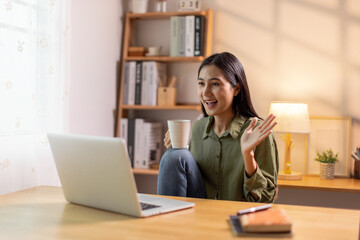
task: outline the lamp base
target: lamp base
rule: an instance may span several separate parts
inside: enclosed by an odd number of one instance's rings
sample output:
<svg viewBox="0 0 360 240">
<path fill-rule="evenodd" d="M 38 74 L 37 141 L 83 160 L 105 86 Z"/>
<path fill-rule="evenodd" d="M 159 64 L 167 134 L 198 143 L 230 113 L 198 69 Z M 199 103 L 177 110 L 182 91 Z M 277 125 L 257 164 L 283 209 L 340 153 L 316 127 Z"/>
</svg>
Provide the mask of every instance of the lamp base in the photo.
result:
<svg viewBox="0 0 360 240">
<path fill-rule="evenodd" d="M 281 180 L 301 180 L 303 174 L 299 172 L 296 172 L 292 171 L 291 174 L 287 174 L 283 171 L 280 171 L 278 175 L 278 179 Z"/>
</svg>

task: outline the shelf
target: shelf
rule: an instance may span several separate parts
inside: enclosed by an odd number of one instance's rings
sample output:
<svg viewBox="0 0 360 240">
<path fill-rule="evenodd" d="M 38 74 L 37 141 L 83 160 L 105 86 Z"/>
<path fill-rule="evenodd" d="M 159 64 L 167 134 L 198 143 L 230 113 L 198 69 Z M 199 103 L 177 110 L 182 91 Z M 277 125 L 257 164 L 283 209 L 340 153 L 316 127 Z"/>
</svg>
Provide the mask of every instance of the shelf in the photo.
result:
<svg viewBox="0 0 360 240">
<path fill-rule="evenodd" d="M 278 180 L 278 186 L 281 188 L 299 189 L 310 190 L 326 191 L 345 192 L 360 193 L 360 180 L 352 178 L 336 178 L 332 180 L 326 180 L 322 179 L 318 176 L 303 176 L 302 180 Z M 149 175 L 157 175 L 159 170 L 148 169 L 133 169 L 134 174 Z"/>
<path fill-rule="evenodd" d="M 318 176 L 312 176 L 306 175 L 300 180 L 278 180 L 278 186 L 284 188 L 314 190 L 332 191 L 339 192 L 347 192 L 360 193 L 360 180 L 352 178 L 336 178 L 332 180 L 322 179 Z"/>
<path fill-rule="evenodd" d="M 134 174 L 145 175 L 158 175 L 159 170 L 151 169 L 132 169 Z"/>
<path fill-rule="evenodd" d="M 125 56 L 125 61 L 149 61 L 168 62 L 201 62 L 205 59 L 203 56 L 193 57 L 179 57 L 161 56 L 127 56 L 126 58 Z"/>
<path fill-rule="evenodd" d="M 201 105 L 197 104 L 191 105 L 187 105 L 183 104 L 185 105 L 178 105 L 172 106 L 174 105 L 164 106 L 155 106 L 137 105 L 122 105 L 121 108 L 131 110 L 131 109 L 138 110 L 192 110 L 201 111 Z"/>
<path fill-rule="evenodd" d="M 207 15 L 207 11 L 205 10 L 203 11 L 195 11 L 177 12 L 157 12 L 139 13 L 127 13 L 127 16 L 131 19 L 164 19 L 169 18 L 172 16 L 183 16 L 190 15 L 205 16 Z M 210 11 L 212 10 L 207 10 Z"/>
</svg>

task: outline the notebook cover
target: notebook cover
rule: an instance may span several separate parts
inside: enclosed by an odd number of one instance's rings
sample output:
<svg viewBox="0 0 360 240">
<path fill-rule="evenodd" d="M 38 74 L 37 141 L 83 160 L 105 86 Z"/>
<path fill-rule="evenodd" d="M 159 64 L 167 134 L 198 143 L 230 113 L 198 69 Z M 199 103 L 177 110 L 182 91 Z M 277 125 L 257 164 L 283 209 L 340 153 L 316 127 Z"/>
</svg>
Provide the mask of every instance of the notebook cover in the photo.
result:
<svg viewBox="0 0 360 240">
<path fill-rule="evenodd" d="M 291 231 L 292 224 L 289 218 L 283 209 L 271 208 L 270 209 L 264 210 L 242 215 L 240 217 L 240 221 L 245 232 L 287 232 Z"/>
<path fill-rule="evenodd" d="M 229 222 L 231 227 L 234 234 L 238 236 L 255 237 L 264 237 L 268 238 L 275 237 L 273 238 L 291 237 L 293 236 L 293 232 L 292 231 L 284 232 L 245 232 L 242 226 L 239 216 L 235 215 L 230 215 L 229 218 Z"/>
</svg>

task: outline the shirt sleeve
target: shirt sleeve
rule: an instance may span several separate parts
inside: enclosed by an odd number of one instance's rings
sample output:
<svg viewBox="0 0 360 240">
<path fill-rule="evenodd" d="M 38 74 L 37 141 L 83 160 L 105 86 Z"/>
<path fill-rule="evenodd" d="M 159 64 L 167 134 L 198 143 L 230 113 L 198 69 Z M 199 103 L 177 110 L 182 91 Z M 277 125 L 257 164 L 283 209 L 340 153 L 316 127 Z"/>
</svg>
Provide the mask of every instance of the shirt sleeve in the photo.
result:
<svg viewBox="0 0 360 240">
<path fill-rule="evenodd" d="M 254 156 L 257 163 L 257 167 L 256 172 L 249 178 L 244 171 L 244 193 L 246 201 L 255 202 L 273 202 L 276 194 L 277 188 L 277 179 L 279 167 L 278 153 L 275 138 L 273 134 L 271 134 L 265 139 L 256 147 L 254 152 L 255 156 Z M 259 198 L 257 199 L 252 195 L 255 195 Z"/>
</svg>

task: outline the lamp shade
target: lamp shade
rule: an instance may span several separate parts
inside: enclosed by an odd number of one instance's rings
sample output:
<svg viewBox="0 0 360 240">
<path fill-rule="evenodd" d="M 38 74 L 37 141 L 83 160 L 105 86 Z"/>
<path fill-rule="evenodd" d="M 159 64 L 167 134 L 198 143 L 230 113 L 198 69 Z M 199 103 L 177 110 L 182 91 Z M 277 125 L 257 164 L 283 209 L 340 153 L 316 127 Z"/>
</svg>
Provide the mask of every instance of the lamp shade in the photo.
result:
<svg viewBox="0 0 360 240">
<path fill-rule="evenodd" d="M 284 102 L 272 102 L 270 106 L 270 113 L 276 116 L 277 125 L 273 128 L 275 132 L 291 133 L 310 133 L 310 124 L 309 117 L 308 108 L 307 104 L 300 103 Z"/>
</svg>

